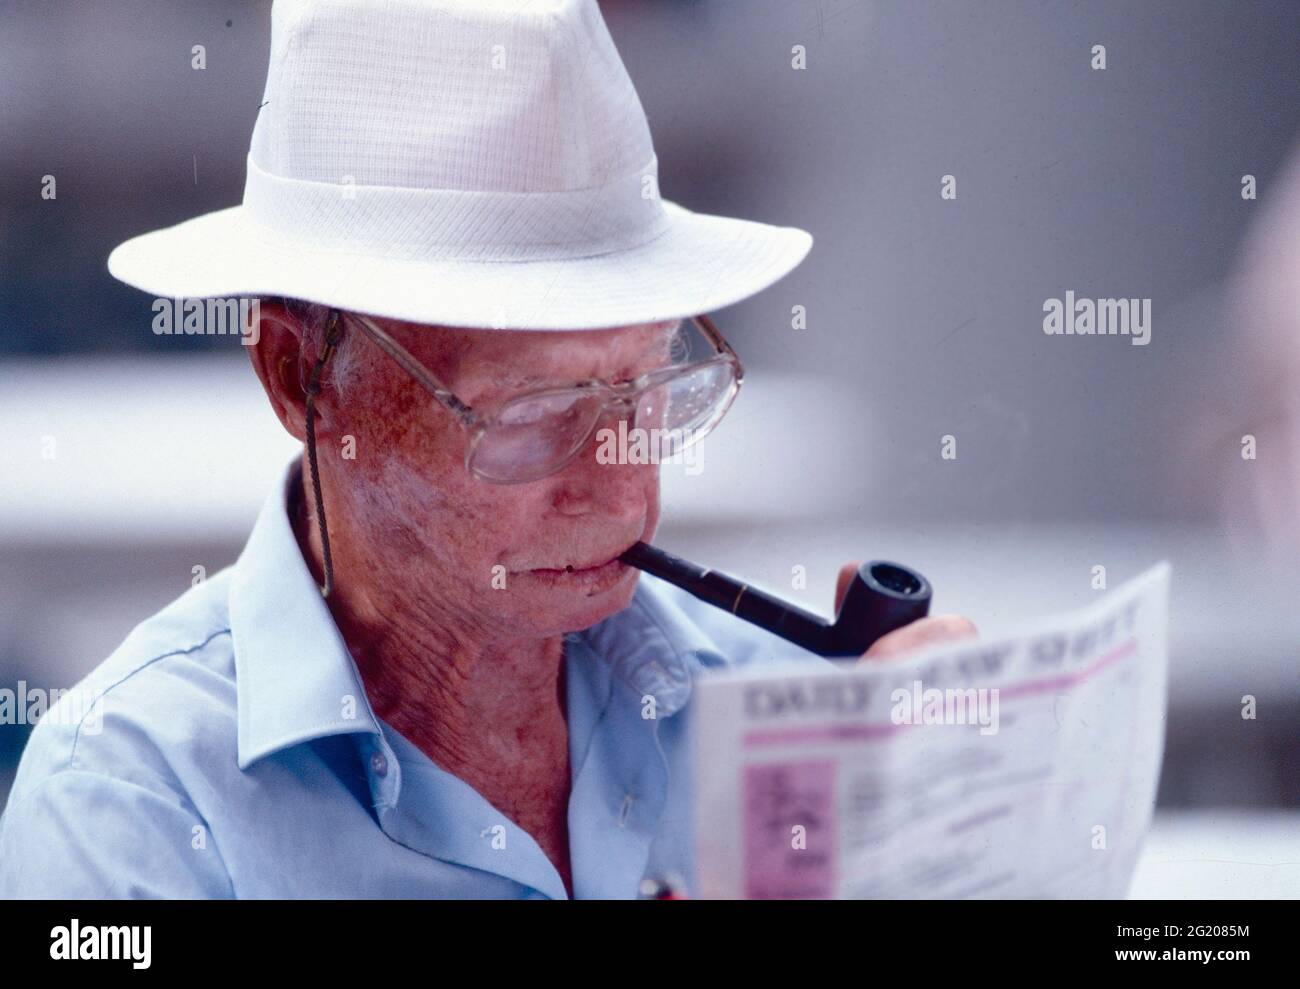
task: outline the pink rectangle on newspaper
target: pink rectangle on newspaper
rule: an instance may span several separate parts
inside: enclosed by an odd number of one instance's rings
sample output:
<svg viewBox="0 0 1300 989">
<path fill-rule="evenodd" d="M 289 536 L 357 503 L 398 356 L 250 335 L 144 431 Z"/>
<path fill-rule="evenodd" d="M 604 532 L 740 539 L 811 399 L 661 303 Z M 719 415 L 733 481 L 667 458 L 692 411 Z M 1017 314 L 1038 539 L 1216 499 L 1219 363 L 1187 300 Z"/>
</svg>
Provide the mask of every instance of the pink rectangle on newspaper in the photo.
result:
<svg viewBox="0 0 1300 989">
<path fill-rule="evenodd" d="M 830 759 L 793 762 L 752 764 L 744 769 L 744 860 L 745 896 L 750 899 L 825 898 L 834 897 L 835 857 L 834 763 Z"/>
</svg>

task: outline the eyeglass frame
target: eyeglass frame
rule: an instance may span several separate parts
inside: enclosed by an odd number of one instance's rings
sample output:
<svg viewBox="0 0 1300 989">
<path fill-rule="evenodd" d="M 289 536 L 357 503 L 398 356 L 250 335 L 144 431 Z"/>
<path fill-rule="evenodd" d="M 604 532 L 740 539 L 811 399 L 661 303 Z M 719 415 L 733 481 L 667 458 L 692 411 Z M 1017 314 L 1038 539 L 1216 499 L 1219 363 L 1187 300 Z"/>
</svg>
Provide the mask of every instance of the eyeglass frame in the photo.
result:
<svg viewBox="0 0 1300 989">
<path fill-rule="evenodd" d="M 442 405 L 470 435 L 465 457 L 466 469 L 488 483 L 507 484 L 527 483 L 558 473 L 574 459 L 595 432 L 608 409 L 615 404 L 627 405 L 654 384 L 669 381 L 683 373 L 716 364 L 728 364 L 733 368 L 734 382 L 730 396 L 714 424 L 720 422 L 737 397 L 744 379 L 744 368 L 739 356 L 708 317 L 701 315 L 689 317 L 717 352 L 705 360 L 670 365 L 649 371 L 625 382 L 611 382 L 601 379 L 588 379 L 568 385 L 546 387 L 513 395 L 502 401 L 496 411 L 487 413 L 473 407 L 458 397 L 389 334 L 364 314 L 335 310 L 339 322 L 350 317 L 358 321 L 365 335 L 399 365 Z M 517 401 L 583 389 L 601 390 L 609 393 L 587 436 L 577 444 L 573 452 L 550 471 L 537 477 L 514 480 L 502 480 L 486 476 L 470 466 L 476 446 L 504 408 Z"/>
</svg>

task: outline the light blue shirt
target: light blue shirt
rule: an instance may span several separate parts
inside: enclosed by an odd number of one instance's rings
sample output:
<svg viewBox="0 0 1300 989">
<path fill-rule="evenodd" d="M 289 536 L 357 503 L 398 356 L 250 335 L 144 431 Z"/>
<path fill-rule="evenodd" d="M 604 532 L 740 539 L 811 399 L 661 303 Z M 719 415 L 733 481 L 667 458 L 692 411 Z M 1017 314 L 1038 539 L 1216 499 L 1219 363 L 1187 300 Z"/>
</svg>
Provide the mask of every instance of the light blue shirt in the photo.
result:
<svg viewBox="0 0 1300 989">
<path fill-rule="evenodd" d="M 534 840 L 464 781 L 441 768 L 370 709 L 358 671 L 301 555 L 290 525 L 285 498 L 299 471 L 295 462 L 267 501 L 237 564 L 193 588 L 135 629 L 118 649 L 79 685 L 81 698 L 100 697 L 80 718 L 48 712 L 31 734 L 0 824 L 0 897 L 337 898 L 568 898 L 559 873 Z M 709 668 L 793 655 L 823 661 L 643 573 L 630 607 L 566 641 L 565 658 L 571 785 L 567 816 L 574 895 L 580 898 L 634 898 L 644 877 L 692 877 L 687 710 L 695 678 Z"/>
</svg>

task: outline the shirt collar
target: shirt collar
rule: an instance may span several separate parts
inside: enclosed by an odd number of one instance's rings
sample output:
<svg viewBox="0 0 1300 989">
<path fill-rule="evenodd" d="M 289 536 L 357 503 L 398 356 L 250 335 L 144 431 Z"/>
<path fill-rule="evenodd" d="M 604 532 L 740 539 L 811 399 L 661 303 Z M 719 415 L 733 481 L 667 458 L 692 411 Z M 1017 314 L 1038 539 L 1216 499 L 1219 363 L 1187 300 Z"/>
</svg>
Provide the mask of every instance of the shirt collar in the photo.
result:
<svg viewBox="0 0 1300 989">
<path fill-rule="evenodd" d="M 354 662 L 300 550 L 289 520 L 289 495 L 301 480 L 301 462 L 296 457 L 264 504 L 233 575 L 229 603 L 237 680 L 238 724 L 238 763 L 241 770 L 270 754 L 296 744 L 329 735 L 360 732 L 381 734 Z"/>
<path fill-rule="evenodd" d="M 301 460 L 295 457 L 265 502 L 233 574 L 229 605 L 237 678 L 238 722 L 238 764 L 242 770 L 274 752 L 320 737 L 348 733 L 384 734 L 368 702 L 358 670 L 305 562 L 290 523 L 289 501 L 295 487 L 301 487 Z M 725 662 L 716 645 L 671 599 L 674 589 L 659 579 L 642 573 L 630 607 L 579 633 L 606 665 L 602 671 L 642 697 L 653 697 L 660 718 L 678 712 L 690 698 L 694 674 L 701 665 L 717 666 Z"/>
<path fill-rule="evenodd" d="M 633 600 L 627 608 L 581 633 L 595 653 L 607 661 L 613 676 L 640 696 L 649 696 L 655 699 L 657 717 L 666 717 L 682 709 L 690 698 L 695 674 L 701 666 L 722 665 L 724 659 L 716 644 L 671 600 L 675 590 L 664 581 L 643 572 L 639 577 Z"/>
</svg>

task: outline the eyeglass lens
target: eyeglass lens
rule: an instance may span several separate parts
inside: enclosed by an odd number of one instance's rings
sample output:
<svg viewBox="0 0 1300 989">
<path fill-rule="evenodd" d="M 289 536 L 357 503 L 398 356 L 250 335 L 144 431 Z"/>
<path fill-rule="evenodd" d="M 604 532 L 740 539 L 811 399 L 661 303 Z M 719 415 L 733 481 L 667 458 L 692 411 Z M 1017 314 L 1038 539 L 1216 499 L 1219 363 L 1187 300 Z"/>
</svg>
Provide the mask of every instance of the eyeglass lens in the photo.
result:
<svg viewBox="0 0 1300 989">
<path fill-rule="evenodd" d="M 559 469 L 589 439 L 605 408 L 606 395 L 588 390 L 566 390 L 517 399 L 506 404 L 478 439 L 472 454 L 470 467 L 483 478 L 508 482 L 536 479 Z M 661 458 L 675 454 L 703 436 L 720 421 L 735 393 L 735 373 L 731 363 L 721 361 L 702 364 L 653 386 L 638 396 L 633 425 L 638 429 L 652 431 Z"/>
</svg>

